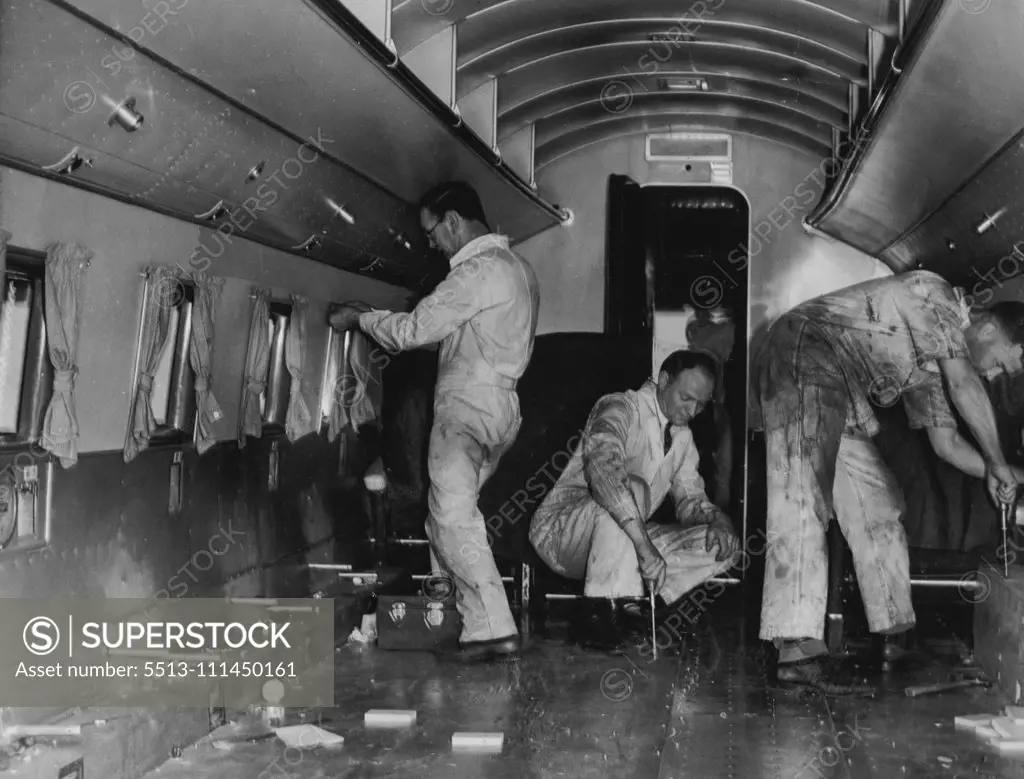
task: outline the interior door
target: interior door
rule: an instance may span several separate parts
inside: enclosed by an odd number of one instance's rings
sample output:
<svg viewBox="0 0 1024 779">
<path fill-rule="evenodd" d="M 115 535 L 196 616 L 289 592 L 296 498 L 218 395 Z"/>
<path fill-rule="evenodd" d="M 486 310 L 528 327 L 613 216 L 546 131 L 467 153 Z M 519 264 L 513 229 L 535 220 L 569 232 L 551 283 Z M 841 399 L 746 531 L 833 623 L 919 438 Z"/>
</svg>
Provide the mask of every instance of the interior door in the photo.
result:
<svg viewBox="0 0 1024 779">
<path fill-rule="evenodd" d="M 606 255 L 606 287 L 605 332 L 610 335 L 642 339 L 646 342 L 653 334 L 653 316 L 652 281 L 647 264 L 643 197 L 640 185 L 626 175 L 610 175 L 609 180 Z"/>
</svg>

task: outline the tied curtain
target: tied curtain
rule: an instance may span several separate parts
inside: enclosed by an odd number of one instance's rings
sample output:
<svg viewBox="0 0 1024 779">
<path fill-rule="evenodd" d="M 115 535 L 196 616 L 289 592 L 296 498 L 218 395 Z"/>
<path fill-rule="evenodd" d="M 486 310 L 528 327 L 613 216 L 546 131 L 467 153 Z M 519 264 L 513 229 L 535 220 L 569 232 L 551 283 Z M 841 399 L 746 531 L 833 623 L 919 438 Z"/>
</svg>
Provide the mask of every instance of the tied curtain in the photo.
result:
<svg viewBox="0 0 1024 779">
<path fill-rule="evenodd" d="M 54 370 L 52 395 L 44 419 L 42 433 L 42 447 L 60 459 L 62 466 L 67 469 L 77 462 L 79 430 L 74 404 L 74 378 L 77 373 L 77 357 L 80 320 L 81 286 L 85 271 L 89 266 L 93 253 L 80 245 L 55 243 L 48 247 L 45 265 L 45 315 L 48 355 Z M 11 234 L 0 231 L 0 272 L 5 269 L 6 242 Z"/>
<path fill-rule="evenodd" d="M 286 414 L 285 427 L 288 440 L 293 442 L 307 434 L 313 430 L 312 416 L 307 403 L 302 393 L 304 382 L 303 370 L 305 353 L 307 342 L 306 321 L 307 301 L 303 296 L 291 294 L 292 310 L 288 325 L 285 346 L 285 363 L 290 376 L 290 396 Z"/>
<path fill-rule="evenodd" d="M 245 371 L 238 426 L 238 444 L 240 449 L 245 447 L 247 434 L 261 438 L 263 425 L 260 407 L 260 395 L 265 391 L 269 366 L 270 345 L 267 324 L 269 316 L 269 290 L 265 288 L 255 290 L 246 361 Z"/>
<path fill-rule="evenodd" d="M 337 380 L 333 390 L 334 395 L 328 427 L 328 440 L 333 442 L 348 423 L 352 429 L 356 434 L 362 426 L 375 421 L 378 417 L 377 409 L 381 404 L 382 370 L 391 358 L 362 332 L 353 329 L 336 338 L 336 347 L 340 352 L 337 361 L 339 367 Z"/>
<path fill-rule="evenodd" d="M 349 343 L 348 356 L 348 369 L 344 378 L 344 389 L 337 401 L 342 404 L 354 431 L 358 432 L 361 427 L 377 419 L 377 408 L 381 403 L 381 366 L 390 361 L 390 357 L 368 337 L 360 331 L 353 330 Z"/>
<path fill-rule="evenodd" d="M 347 363 L 353 331 L 347 331 L 343 333 L 332 331 L 332 354 L 328 356 L 329 363 L 337 366 L 337 376 L 336 383 L 328 390 L 333 394 L 328 421 L 328 441 L 333 443 L 348 423 L 347 407 L 343 400 L 345 396 L 345 383 L 348 372 Z"/>
<path fill-rule="evenodd" d="M 192 335 L 189 350 L 191 365 L 195 374 L 196 420 L 196 446 L 200 456 L 216 444 L 216 423 L 223 418 L 223 413 L 211 389 L 212 375 L 211 367 L 214 336 L 214 326 L 216 310 L 219 306 L 224 284 L 223 278 L 212 278 L 201 272 L 190 274 L 195 284 Z"/>
<path fill-rule="evenodd" d="M 169 326 L 171 311 L 180 301 L 183 290 L 181 283 L 174 270 L 165 265 L 153 265 L 145 269 L 145 287 L 141 334 L 138 359 L 138 377 L 130 413 L 129 426 L 124 449 L 124 462 L 130 462 L 148 447 L 156 422 L 152 409 L 151 396 L 154 376 L 169 336 Z"/>
</svg>

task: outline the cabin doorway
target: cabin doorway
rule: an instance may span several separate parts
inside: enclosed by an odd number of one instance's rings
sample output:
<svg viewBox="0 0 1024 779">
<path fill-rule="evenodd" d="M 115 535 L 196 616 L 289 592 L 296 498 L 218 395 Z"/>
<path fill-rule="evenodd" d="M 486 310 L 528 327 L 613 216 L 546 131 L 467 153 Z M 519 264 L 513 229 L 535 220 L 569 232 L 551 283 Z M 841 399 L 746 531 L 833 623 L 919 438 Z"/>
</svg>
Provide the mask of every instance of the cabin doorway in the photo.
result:
<svg viewBox="0 0 1024 779">
<path fill-rule="evenodd" d="M 746 198 L 735 188 L 719 186 L 640 186 L 626 176 L 610 176 L 609 191 L 606 332 L 619 335 L 643 336 L 651 345 L 651 371 L 654 376 L 665 357 L 678 348 L 695 348 L 711 352 L 717 359 L 725 359 L 722 375 L 726 419 L 709 407 L 691 424 L 701 457 L 700 470 L 712 500 L 723 500 L 741 538 L 748 539 L 746 467 L 747 463 L 748 309 L 748 257 L 750 214 Z M 715 457 L 730 450 L 726 484 L 721 483 Z M 746 568 L 741 562 L 730 578 L 741 580 Z M 661 509 L 672 515 L 668 501 Z"/>
</svg>

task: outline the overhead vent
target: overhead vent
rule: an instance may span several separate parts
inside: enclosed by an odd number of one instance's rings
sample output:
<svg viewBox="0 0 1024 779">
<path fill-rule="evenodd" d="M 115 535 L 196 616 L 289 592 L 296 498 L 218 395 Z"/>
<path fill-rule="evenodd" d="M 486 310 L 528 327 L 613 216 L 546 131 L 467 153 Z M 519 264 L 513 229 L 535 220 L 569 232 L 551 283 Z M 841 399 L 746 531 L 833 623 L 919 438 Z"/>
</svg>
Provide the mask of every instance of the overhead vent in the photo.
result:
<svg viewBox="0 0 1024 779">
<path fill-rule="evenodd" d="M 680 91 L 687 92 L 701 91 L 705 92 L 709 90 L 709 85 L 707 79 L 698 77 L 674 77 L 672 78 L 660 78 L 658 81 L 658 87 L 659 91 Z"/>
<path fill-rule="evenodd" d="M 696 37 L 694 33 L 683 30 L 680 28 L 675 30 L 655 32 L 648 35 L 649 40 L 656 43 L 675 43 L 692 41 Z"/>
<path fill-rule="evenodd" d="M 645 155 L 649 162 L 670 162 L 686 164 L 688 169 L 695 163 L 703 163 L 710 166 L 710 184 L 731 185 L 732 181 L 731 136 L 727 134 L 707 133 L 656 133 L 647 135 Z"/>
</svg>

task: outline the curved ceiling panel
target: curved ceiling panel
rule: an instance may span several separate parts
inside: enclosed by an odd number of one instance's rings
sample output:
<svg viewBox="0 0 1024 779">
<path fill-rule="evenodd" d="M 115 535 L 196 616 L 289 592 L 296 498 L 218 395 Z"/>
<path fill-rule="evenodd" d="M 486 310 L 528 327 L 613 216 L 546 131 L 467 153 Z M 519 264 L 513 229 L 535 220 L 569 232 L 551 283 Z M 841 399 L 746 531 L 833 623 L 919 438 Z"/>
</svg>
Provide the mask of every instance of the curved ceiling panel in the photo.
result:
<svg viewBox="0 0 1024 779">
<path fill-rule="evenodd" d="M 679 122 L 676 114 L 667 116 L 647 115 L 635 115 L 610 118 L 585 125 L 574 131 L 563 135 L 537 148 L 535 160 L 538 170 L 558 160 L 583 148 L 617 138 L 644 134 L 651 132 L 709 131 L 735 133 L 753 136 L 775 142 L 802 152 L 818 156 L 829 156 L 830 147 L 821 145 L 804 135 L 774 124 L 747 117 L 739 118 L 696 114 L 687 116 L 685 123 Z"/>
<path fill-rule="evenodd" d="M 499 107 L 499 119 L 502 136 L 513 133 L 532 122 L 539 123 L 570 107 L 598 100 L 609 114 L 627 113 L 635 106 L 647 107 L 648 102 L 657 97 L 675 100 L 681 105 L 690 102 L 700 103 L 709 98 L 720 100 L 738 99 L 783 107 L 814 122 L 845 129 L 847 124 L 847 112 L 807 96 L 792 88 L 758 81 L 730 80 L 708 75 L 709 92 L 682 94 L 671 92 L 662 84 L 666 73 L 637 79 L 630 82 L 628 91 L 609 76 L 566 86 L 556 89 L 505 112 Z M 682 72 L 677 75 L 693 76 L 698 74 Z"/>
<path fill-rule="evenodd" d="M 708 51 L 758 51 L 777 55 L 786 60 L 805 63 L 812 69 L 834 77 L 857 83 L 867 80 L 862 57 L 852 57 L 802 37 L 751 26 L 728 25 L 710 21 L 702 24 L 696 38 L 692 41 L 676 35 L 669 40 L 654 42 L 649 37 L 658 30 L 645 22 L 628 21 L 611 23 L 598 22 L 574 27 L 563 27 L 514 41 L 484 52 L 472 59 L 463 57 L 463 50 L 460 45 L 459 93 L 471 91 L 489 78 L 571 50 L 619 44 L 634 44 L 644 48 L 633 68 L 634 72 L 649 72 L 667 63 L 687 63 L 700 59 Z"/>
<path fill-rule="evenodd" d="M 679 61 L 694 70 L 703 69 L 713 62 L 733 63 L 753 58 L 774 64 L 769 72 L 776 72 L 781 79 L 806 79 L 827 84 L 866 83 L 866 74 L 862 77 L 851 72 L 841 72 L 829 66 L 809 61 L 793 54 L 786 48 L 772 49 L 735 43 L 712 41 L 696 41 L 679 44 L 657 44 L 636 38 L 574 47 L 568 47 L 554 38 L 532 52 L 526 46 L 520 51 L 510 52 L 506 64 L 497 71 L 501 73 L 515 73 L 518 69 L 534 67 L 538 65 L 555 68 L 578 52 L 589 50 L 609 52 L 621 47 L 628 49 L 634 56 L 625 75 L 657 72 L 661 65 L 651 52 L 661 48 L 668 56 L 665 63 Z M 468 70 L 459 74 L 459 92 L 460 96 L 474 89 L 495 74 L 481 70 Z"/>
<path fill-rule="evenodd" d="M 532 63 L 502 75 L 499 90 L 499 113 L 532 98 L 563 86 L 596 79 L 607 74 L 607 83 L 624 84 L 634 91 L 639 89 L 637 82 L 655 76 L 712 74 L 727 78 L 742 78 L 760 74 L 757 79 L 793 90 L 844 111 L 848 105 L 848 83 L 840 77 L 824 73 L 792 58 L 750 49 L 705 46 L 689 60 L 680 57 L 647 73 L 637 67 L 638 59 L 646 54 L 652 44 L 646 42 L 579 49 Z M 596 85 L 594 95 L 599 96 L 605 85 Z"/>
<path fill-rule="evenodd" d="M 468 41 L 486 38 L 486 33 L 478 35 L 472 31 L 472 25 L 480 25 L 496 36 L 520 25 L 526 18 L 538 15 L 553 19 L 552 28 L 559 20 L 605 19 L 622 17 L 624 5 L 631 16 L 679 19 L 692 19 L 698 15 L 705 19 L 744 21 L 778 29 L 801 31 L 818 41 L 827 41 L 831 37 L 854 48 L 864 29 L 870 27 L 888 35 L 895 34 L 898 21 L 897 6 L 888 0 L 833 0 L 815 3 L 807 0 L 708 0 L 690 3 L 667 0 L 623 3 L 619 0 L 451 0 L 393 0 L 393 39 L 402 55 L 453 23 L 467 29 Z"/>
<path fill-rule="evenodd" d="M 827 151 L 831 146 L 831 128 L 827 125 L 802 119 L 795 113 L 773 105 L 750 101 L 710 99 L 683 103 L 669 97 L 656 97 L 629 111 L 631 116 L 653 116 L 680 126 L 689 121 L 688 117 L 694 117 L 693 121 L 707 121 L 709 117 L 756 120 L 760 125 L 777 127 L 802 137 L 807 149 L 818 145 Z M 595 124 L 602 124 L 608 120 L 609 114 L 600 103 L 591 102 L 571 108 L 536 127 L 536 144 L 538 152 L 546 145 L 565 135 Z"/>
<path fill-rule="evenodd" d="M 624 3 L 613 0 L 593 0 L 587 3 L 552 3 L 547 0 L 514 0 L 468 18 L 459 24 L 459 65 L 468 64 L 491 51 L 529 37 L 556 30 L 564 30 L 567 37 L 574 34 L 572 30 L 589 25 L 617 25 L 640 30 L 642 34 L 666 33 L 674 40 L 688 32 L 701 39 L 720 35 L 716 28 L 726 27 L 747 28 L 746 35 L 770 37 L 790 36 L 835 51 L 852 59 L 863 59 L 864 28 L 860 24 L 819 7 L 790 1 L 710 0 L 704 4 L 709 10 L 698 18 L 699 8 L 687 14 L 687 7 L 681 3 L 658 1 Z"/>
</svg>

